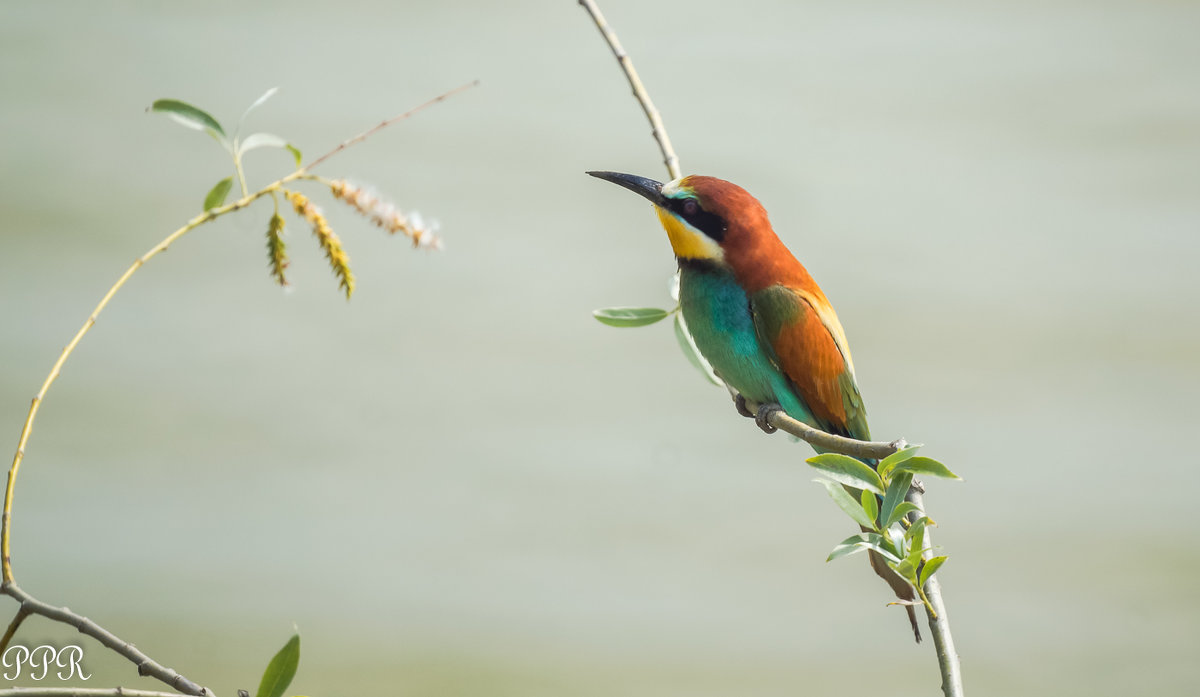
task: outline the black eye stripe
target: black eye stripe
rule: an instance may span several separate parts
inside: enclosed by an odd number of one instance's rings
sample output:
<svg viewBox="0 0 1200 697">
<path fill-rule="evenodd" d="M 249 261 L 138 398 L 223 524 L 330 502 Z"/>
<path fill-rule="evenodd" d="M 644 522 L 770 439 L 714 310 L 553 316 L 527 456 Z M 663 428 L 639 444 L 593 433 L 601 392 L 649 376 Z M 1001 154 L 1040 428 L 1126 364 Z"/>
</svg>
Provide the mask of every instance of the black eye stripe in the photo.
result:
<svg viewBox="0 0 1200 697">
<path fill-rule="evenodd" d="M 695 199 L 689 198 L 667 199 L 667 208 L 678 215 L 694 227 L 715 241 L 719 243 L 723 240 L 727 226 L 725 221 L 719 216 L 704 210 Z"/>
</svg>

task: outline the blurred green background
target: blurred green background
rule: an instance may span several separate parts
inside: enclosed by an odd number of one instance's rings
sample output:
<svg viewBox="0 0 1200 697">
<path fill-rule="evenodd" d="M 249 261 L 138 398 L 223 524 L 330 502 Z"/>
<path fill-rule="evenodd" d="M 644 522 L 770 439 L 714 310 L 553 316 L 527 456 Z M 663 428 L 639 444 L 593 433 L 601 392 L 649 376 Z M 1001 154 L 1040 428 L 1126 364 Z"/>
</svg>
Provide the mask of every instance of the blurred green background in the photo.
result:
<svg viewBox="0 0 1200 697">
<path fill-rule="evenodd" d="M 83 613 L 224 697 L 257 686 L 260 669 L 298 623 L 304 655 L 292 692 L 316 697 L 386 691 L 407 695 L 934 695 L 939 682 L 931 644 L 912 646 L 903 617 L 861 559 L 824 565 L 827 549 L 853 531 L 803 466 L 808 447 L 764 436 L 683 361 L 667 323 L 638 331 L 605 328 L 589 316 L 596 306 L 669 304 L 670 247 L 645 203 L 582 172 L 605 169 L 665 175 L 642 115 L 592 23 L 575 2 L 10 2 L 0 6 L 0 428 L 13 449 L 30 399 L 61 348 L 126 265 L 199 209 L 205 191 L 230 168 L 214 142 L 143 110 L 160 96 L 193 101 L 230 124 L 268 86 L 283 88 L 247 125 L 281 134 L 313 156 L 388 116 L 475 77 L 482 86 L 340 155 L 320 172 L 373 184 L 403 207 L 441 220 L 447 251 L 417 254 L 308 185 L 346 243 L 360 287 L 346 304 L 304 225 L 290 220 L 292 291 L 269 283 L 263 240 L 269 203 L 195 232 L 138 274 L 104 314 L 48 396 L 17 489 L 13 546 L 16 579 L 36 597 Z M 920 441 L 967 480 L 933 484 L 926 498 L 950 561 L 941 573 L 971 694 L 1191 694 L 1200 639 L 1200 547 L 1192 533 L 1200 474 L 1194 449 L 1200 370 L 1200 82 L 1200 5 L 1188 2 L 605 2 L 603 6 L 661 109 L 685 170 L 740 182 L 765 203 L 779 232 L 831 297 L 848 332 L 876 436 Z M 89 686 L 158 687 L 86 640 Z M 252 185 L 287 172 L 288 155 L 262 149 L 246 157 Z M 23 643 L 78 637 L 35 618 L 20 632 Z"/>
</svg>

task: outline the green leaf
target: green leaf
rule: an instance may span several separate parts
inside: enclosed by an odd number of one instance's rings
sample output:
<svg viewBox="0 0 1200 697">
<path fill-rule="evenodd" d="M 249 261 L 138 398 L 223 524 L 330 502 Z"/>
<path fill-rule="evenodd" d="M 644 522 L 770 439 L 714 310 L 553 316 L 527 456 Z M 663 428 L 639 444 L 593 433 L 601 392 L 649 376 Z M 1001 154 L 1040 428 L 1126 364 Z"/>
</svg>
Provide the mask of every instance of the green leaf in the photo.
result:
<svg viewBox="0 0 1200 697">
<path fill-rule="evenodd" d="M 945 465 L 940 462 L 927 457 L 913 457 L 895 467 L 895 470 L 911 472 L 915 474 L 925 475 L 958 480 L 962 480 L 959 476 L 950 471 Z"/>
<path fill-rule="evenodd" d="M 155 100 L 151 106 L 150 111 L 162 113 L 184 126 L 195 130 L 208 131 L 221 142 L 226 142 L 225 132 L 217 120 L 203 110 L 181 101 L 170 99 Z"/>
<path fill-rule="evenodd" d="M 881 535 L 871 532 L 866 532 L 849 537 L 835 547 L 827 558 L 827 562 L 846 556 L 870 549 L 876 551 L 890 561 L 899 562 L 899 558 L 884 547 L 884 541 Z"/>
<path fill-rule="evenodd" d="M 877 495 L 867 490 L 863 490 L 860 498 L 862 507 L 873 523 L 867 527 L 875 528 L 879 512 Z"/>
<path fill-rule="evenodd" d="M 890 564 L 891 568 L 899 575 L 913 584 L 916 585 L 915 565 L 908 559 L 904 559 L 897 563 Z"/>
<path fill-rule="evenodd" d="M 209 191 L 204 200 L 204 209 L 205 211 L 222 206 L 224 203 L 233 183 L 232 176 L 221 180 Z"/>
<path fill-rule="evenodd" d="M 271 660 L 265 670 L 255 697 L 281 697 L 289 686 L 297 670 L 300 657 L 300 637 L 295 633 Z"/>
<path fill-rule="evenodd" d="M 841 484 L 825 479 L 816 479 L 815 481 L 825 486 L 830 496 L 839 507 L 861 526 L 873 529 L 876 525 L 863 508 L 845 489 Z"/>
<path fill-rule="evenodd" d="M 913 457 L 917 451 L 921 446 L 917 445 L 913 445 L 900 450 L 888 456 L 878 463 L 877 470 L 881 478 L 887 479 L 890 473 L 895 466 Z"/>
<path fill-rule="evenodd" d="M 845 455 L 834 453 L 824 453 L 807 459 L 806 462 L 823 473 L 831 479 L 855 488 L 867 490 L 879 494 L 883 494 L 883 485 L 877 473 L 867 465 L 860 461 Z"/>
<path fill-rule="evenodd" d="M 906 558 L 915 566 L 919 564 L 923 555 L 924 549 L 924 537 L 926 526 L 932 521 L 927 517 L 923 516 L 913 523 L 905 533 L 909 546 L 909 552 Z"/>
<path fill-rule="evenodd" d="M 248 136 L 239 143 L 238 150 L 239 154 L 247 152 L 251 150 L 263 147 L 273 147 L 283 149 L 287 148 L 289 145 L 287 141 L 281 137 L 274 134 L 266 133 L 255 133 Z"/>
<path fill-rule="evenodd" d="M 923 589 L 926 583 L 947 559 L 947 556 L 938 556 L 926 560 L 921 570 L 919 580 L 920 587 Z"/>
<path fill-rule="evenodd" d="M 670 313 L 664 309 L 653 308 L 613 307 L 594 310 L 593 315 L 597 320 L 610 326 L 619 327 L 638 327 L 655 323 L 667 317 Z"/>
<path fill-rule="evenodd" d="M 880 520 L 892 521 L 894 509 L 905 499 L 910 487 L 913 475 L 908 472 L 902 472 L 892 478 L 884 497 L 880 511 Z"/>
<path fill-rule="evenodd" d="M 897 527 L 884 529 L 883 546 L 891 552 L 896 561 L 899 561 L 902 557 L 906 557 L 908 553 L 906 544 L 907 540 L 904 535 L 904 531 Z"/>
<path fill-rule="evenodd" d="M 296 166 L 300 168 L 302 161 L 302 154 L 300 150 L 291 144 L 288 144 L 284 147 L 292 154 L 295 161 Z"/>
<path fill-rule="evenodd" d="M 890 527 L 901 520 L 908 513 L 921 510 L 914 504 L 907 501 L 902 501 L 895 506 L 885 523 L 884 527 Z"/>
<path fill-rule="evenodd" d="M 674 331 L 681 350 L 692 365 L 704 375 L 708 381 L 717 386 L 723 386 L 723 382 L 716 376 L 710 364 L 703 357 L 696 348 L 680 312 L 675 312 Z"/>
</svg>

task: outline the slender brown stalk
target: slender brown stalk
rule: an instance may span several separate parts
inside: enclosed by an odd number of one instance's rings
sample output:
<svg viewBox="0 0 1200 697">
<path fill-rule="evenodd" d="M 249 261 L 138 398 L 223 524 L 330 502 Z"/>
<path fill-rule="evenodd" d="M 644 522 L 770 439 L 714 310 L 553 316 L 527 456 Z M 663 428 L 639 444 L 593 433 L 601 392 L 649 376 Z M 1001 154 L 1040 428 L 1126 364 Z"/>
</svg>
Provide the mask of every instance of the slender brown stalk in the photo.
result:
<svg viewBox="0 0 1200 697">
<path fill-rule="evenodd" d="M 633 65 L 632 60 L 622 47 L 616 34 L 611 28 L 593 0 L 579 0 L 579 3 L 589 14 L 612 51 L 627 78 L 635 97 L 642 108 L 652 128 L 652 134 L 658 144 L 663 157 L 663 161 L 672 180 L 682 177 L 682 171 L 659 112 L 651 100 Z"/>
<path fill-rule="evenodd" d="M 902 439 L 889 442 L 875 441 L 862 441 L 828 433 L 799 421 L 778 409 L 771 412 L 767 419 L 768 423 L 780 430 L 788 433 L 824 450 L 839 453 L 858 458 L 881 459 L 911 445 Z M 746 408 L 752 413 L 757 412 L 761 405 L 750 400 L 745 400 Z"/>
<path fill-rule="evenodd" d="M 406 119 L 415 114 L 479 84 L 479 80 L 474 80 L 442 94 L 408 111 L 385 120 L 371 128 L 343 142 L 330 151 L 312 161 L 303 167 L 300 171 L 308 171 L 345 149 L 362 141 L 373 135 L 377 132 L 399 121 Z"/>
</svg>

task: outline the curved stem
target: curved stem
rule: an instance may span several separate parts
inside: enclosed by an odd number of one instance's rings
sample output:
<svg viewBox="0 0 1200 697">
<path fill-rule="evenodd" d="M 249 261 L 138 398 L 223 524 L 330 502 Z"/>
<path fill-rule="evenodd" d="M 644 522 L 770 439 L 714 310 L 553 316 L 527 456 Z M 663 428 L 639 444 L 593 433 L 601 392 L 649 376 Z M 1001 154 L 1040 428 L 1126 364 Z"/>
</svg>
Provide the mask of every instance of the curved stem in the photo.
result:
<svg viewBox="0 0 1200 697">
<path fill-rule="evenodd" d="M 259 198 L 280 188 L 283 184 L 298 178 L 304 174 L 303 170 L 298 170 L 259 191 L 224 206 L 212 209 L 191 219 L 183 226 L 173 232 L 137 259 L 131 265 L 108 290 L 77 332 L 60 354 L 33 400 L 23 426 L 11 467 L 8 473 L 2 513 L 0 519 L 0 582 L 11 583 L 14 579 L 11 564 L 10 538 L 12 505 L 16 479 L 38 411 L 49 389 L 61 373 L 62 367 L 83 338 L 94 325 L 98 317 L 116 294 L 143 265 L 190 231 L 220 216 L 243 208 Z"/>
<path fill-rule="evenodd" d="M 247 182 L 242 163 L 240 153 L 234 152 L 233 159 L 237 177 L 243 197 L 248 195 Z"/>
</svg>

